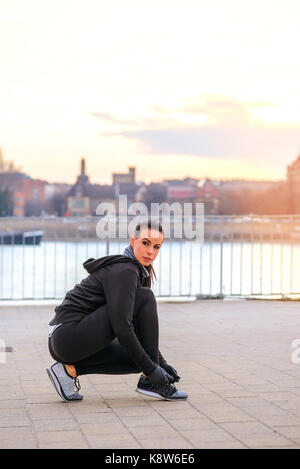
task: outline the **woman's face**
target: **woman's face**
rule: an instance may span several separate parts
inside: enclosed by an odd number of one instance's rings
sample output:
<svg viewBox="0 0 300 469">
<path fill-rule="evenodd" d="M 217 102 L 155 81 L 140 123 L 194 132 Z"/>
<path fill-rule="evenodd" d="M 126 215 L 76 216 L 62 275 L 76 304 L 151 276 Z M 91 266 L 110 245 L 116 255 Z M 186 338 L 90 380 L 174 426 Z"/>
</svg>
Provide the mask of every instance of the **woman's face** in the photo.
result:
<svg viewBox="0 0 300 469">
<path fill-rule="evenodd" d="M 130 239 L 130 244 L 133 250 L 134 254 L 136 258 L 142 265 L 147 266 L 153 262 L 158 254 L 158 253 L 163 242 L 163 234 L 157 230 L 148 228 L 149 227 L 143 227 L 138 238 L 134 238 L 132 235 Z"/>
</svg>

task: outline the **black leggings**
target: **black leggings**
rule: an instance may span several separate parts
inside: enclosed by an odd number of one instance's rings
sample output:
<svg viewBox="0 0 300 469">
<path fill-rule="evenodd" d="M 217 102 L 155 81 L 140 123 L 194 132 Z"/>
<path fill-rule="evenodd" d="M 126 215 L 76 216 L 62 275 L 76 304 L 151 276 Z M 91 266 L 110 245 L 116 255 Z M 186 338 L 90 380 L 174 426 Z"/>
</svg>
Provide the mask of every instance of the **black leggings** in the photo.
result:
<svg viewBox="0 0 300 469">
<path fill-rule="evenodd" d="M 49 351 L 53 359 L 64 364 L 75 365 L 77 375 L 90 374 L 121 374 L 138 373 L 142 371 L 131 359 L 116 337 L 111 327 L 106 304 L 79 320 L 63 324 L 56 329 L 49 341 Z M 144 350 L 155 363 L 159 364 L 159 330 L 156 299 L 152 290 L 146 287 L 138 287 L 136 293 L 133 320 L 135 332 Z"/>
</svg>

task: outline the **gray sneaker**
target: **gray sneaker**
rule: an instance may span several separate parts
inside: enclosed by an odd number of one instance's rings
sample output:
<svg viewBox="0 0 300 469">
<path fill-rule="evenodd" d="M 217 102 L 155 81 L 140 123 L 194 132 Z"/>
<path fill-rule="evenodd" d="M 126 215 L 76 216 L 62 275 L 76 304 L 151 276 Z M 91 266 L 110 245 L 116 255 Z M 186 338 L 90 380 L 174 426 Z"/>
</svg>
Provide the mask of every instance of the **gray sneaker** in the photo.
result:
<svg viewBox="0 0 300 469">
<path fill-rule="evenodd" d="M 77 392 L 80 390 L 80 384 L 78 378 L 73 378 L 68 375 L 62 363 L 57 362 L 46 370 L 51 381 L 53 385 L 57 392 L 63 400 L 68 402 L 82 400 L 84 397 Z"/>
</svg>

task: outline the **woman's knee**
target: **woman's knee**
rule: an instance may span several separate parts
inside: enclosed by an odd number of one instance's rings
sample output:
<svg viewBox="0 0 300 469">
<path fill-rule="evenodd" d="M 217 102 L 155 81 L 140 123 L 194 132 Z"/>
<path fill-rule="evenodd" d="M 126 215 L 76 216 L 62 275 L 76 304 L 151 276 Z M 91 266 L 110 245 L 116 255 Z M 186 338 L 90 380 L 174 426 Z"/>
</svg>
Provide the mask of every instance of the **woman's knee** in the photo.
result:
<svg viewBox="0 0 300 469">
<path fill-rule="evenodd" d="M 147 287 L 138 287 L 136 291 L 136 299 L 139 300 L 146 302 L 156 303 L 156 298 L 154 294 L 152 289 Z"/>
<path fill-rule="evenodd" d="M 145 319 L 157 320 L 157 305 L 155 296 L 153 292 L 150 288 L 144 287 L 139 287 L 137 290 L 137 294 L 135 304 L 134 312 L 134 316 Z"/>
</svg>

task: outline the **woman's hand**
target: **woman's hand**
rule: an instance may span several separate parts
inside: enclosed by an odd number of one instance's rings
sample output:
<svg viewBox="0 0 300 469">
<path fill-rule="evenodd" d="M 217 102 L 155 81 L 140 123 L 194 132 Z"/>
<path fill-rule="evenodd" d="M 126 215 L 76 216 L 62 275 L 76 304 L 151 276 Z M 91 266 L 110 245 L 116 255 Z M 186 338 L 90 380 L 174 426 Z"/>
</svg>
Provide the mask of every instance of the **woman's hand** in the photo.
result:
<svg viewBox="0 0 300 469">
<path fill-rule="evenodd" d="M 180 380 L 180 376 L 178 375 L 176 370 L 170 365 L 166 362 L 162 362 L 164 363 L 161 363 L 161 367 L 170 375 L 174 378 L 174 382 L 178 382 Z"/>
<path fill-rule="evenodd" d="M 175 381 L 174 377 L 168 373 L 165 369 L 157 365 L 155 369 L 147 376 L 151 383 L 151 384 L 156 385 L 162 386 L 170 383 L 174 383 Z"/>
</svg>

